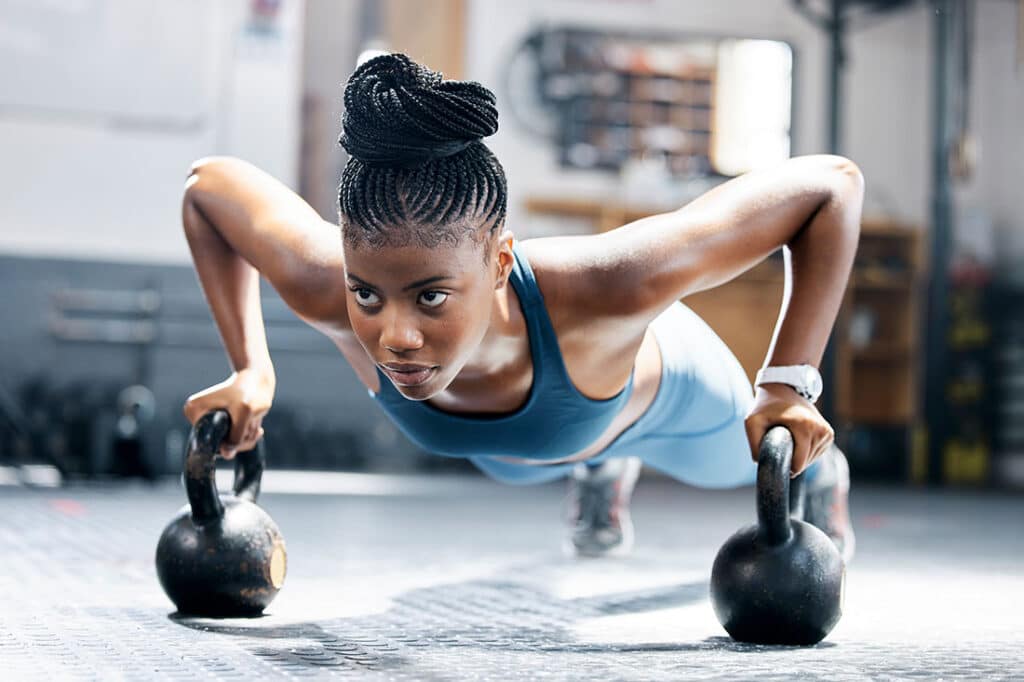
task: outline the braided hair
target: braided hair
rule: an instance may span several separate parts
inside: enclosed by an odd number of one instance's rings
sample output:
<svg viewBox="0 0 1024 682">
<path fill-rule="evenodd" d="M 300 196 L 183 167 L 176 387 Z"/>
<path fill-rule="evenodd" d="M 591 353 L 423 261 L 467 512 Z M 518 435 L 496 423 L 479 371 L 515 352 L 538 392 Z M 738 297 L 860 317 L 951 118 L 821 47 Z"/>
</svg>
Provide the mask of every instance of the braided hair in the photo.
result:
<svg viewBox="0 0 1024 682">
<path fill-rule="evenodd" d="M 455 246 L 467 232 L 479 241 L 495 233 L 504 222 L 507 202 L 506 178 L 500 164 L 481 139 L 498 131 L 495 94 L 477 82 L 443 80 L 443 76 L 413 61 L 404 54 L 393 53 L 375 57 L 361 64 L 350 76 L 344 94 L 343 132 L 339 142 L 351 155 L 343 171 L 339 188 L 339 215 L 345 241 L 356 246 L 363 244 L 400 246 L 415 243 L 431 248 L 445 242 Z"/>
</svg>

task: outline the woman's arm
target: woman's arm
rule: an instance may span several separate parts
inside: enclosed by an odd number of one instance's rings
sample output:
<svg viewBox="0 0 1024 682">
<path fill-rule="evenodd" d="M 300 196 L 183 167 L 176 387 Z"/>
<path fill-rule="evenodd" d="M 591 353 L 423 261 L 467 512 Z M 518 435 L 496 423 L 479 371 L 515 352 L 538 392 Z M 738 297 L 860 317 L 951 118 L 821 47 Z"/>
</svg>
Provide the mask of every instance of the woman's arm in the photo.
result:
<svg viewBox="0 0 1024 682">
<path fill-rule="evenodd" d="M 341 246 L 336 227 L 327 224 L 295 193 L 259 169 L 235 158 L 205 158 L 193 164 L 187 180 L 182 209 L 183 227 L 193 257 L 195 269 L 234 372 L 227 380 L 190 396 L 185 405 L 185 414 L 192 423 L 210 409 L 228 409 L 232 418 L 232 429 L 221 448 L 223 456 L 231 458 L 236 451 L 252 448 L 262 435 L 261 420 L 271 407 L 276 381 L 268 349 L 261 308 L 259 280 L 262 273 L 297 315 L 324 331 L 347 324 L 343 291 Z"/>
<path fill-rule="evenodd" d="M 818 155 L 793 158 L 773 169 L 752 172 L 722 184 L 677 211 L 648 217 L 601 235 L 576 238 L 561 251 L 572 255 L 575 276 L 583 275 L 584 286 L 572 287 L 585 293 L 588 315 L 616 320 L 618 324 L 633 322 L 640 330 L 675 301 L 734 279 L 786 245 L 791 249 L 790 295 L 767 358 L 771 364 L 818 364 L 842 300 L 859 238 L 863 179 L 857 166 L 841 156 Z"/>
<path fill-rule="evenodd" d="M 675 300 L 729 281 L 759 263 L 782 246 L 791 249 L 785 297 L 765 365 L 819 364 L 846 288 L 858 242 L 864 181 L 857 166 L 843 157 L 822 155 L 793 158 L 775 169 L 749 173 L 721 185 L 677 211 L 644 219 L 600 236 L 570 252 L 587 262 L 578 270 L 587 274 L 590 314 L 642 329 Z M 828 449 L 833 432 L 817 411 L 789 386 L 771 384 L 760 388 L 746 426 L 754 455 L 761 437 L 772 423 L 783 423 L 793 431 L 797 446 L 793 458 L 793 472 L 799 472 Z"/>
<path fill-rule="evenodd" d="M 183 226 L 191 249 L 197 273 L 234 365 L 245 364 L 249 337 L 260 347 L 263 328 L 259 304 L 258 277 L 263 275 L 297 316 L 325 331 L 324 326 L 347 328 L 342 248 L 338 227 L 326 222 L 297 194 L 268 174 L 247 162 L 232 157 L 208 157 L 192 165 L 183 200 Z"/>
</svg>

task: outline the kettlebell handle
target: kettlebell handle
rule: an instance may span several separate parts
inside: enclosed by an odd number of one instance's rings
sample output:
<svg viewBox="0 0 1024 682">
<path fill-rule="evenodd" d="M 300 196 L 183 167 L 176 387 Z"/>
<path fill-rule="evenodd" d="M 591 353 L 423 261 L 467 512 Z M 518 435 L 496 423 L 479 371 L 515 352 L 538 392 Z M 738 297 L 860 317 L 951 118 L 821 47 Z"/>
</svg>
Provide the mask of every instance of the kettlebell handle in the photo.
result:
<svg viewBox="0 0 1024 682">
<path fill-rule="evenodd" d="M 184 477 L 187 494 L 192 511 L 193 523 L 201 526 L 221 519 L 225 511 L 216 487 L 215 474 L 215 462 L 222 442 L 231 431 L 231 419 L 227 410 L 213 410 L 200 417 L 192 428 L 187 445 L 184 466 Z M 258 496 L 265 462 L 265 449 L 261 440 L 255 449 L 238 453 L 235 466 L 233 492 L 240 499 L 255 502 Z"/>
<path fill-rule="evenodd" d="M 760 444 L 758 460 L 756 505 L 760 537 L 769 545 L 776 546 L 788 542 L 792 537 L 792 517 L 803 518 L 803 478 L 802 474 L 791 482 L 790 475 L 794 445 L 793 435 L 785 426 L 774 426 L 765 435 Z"/>
</svg>

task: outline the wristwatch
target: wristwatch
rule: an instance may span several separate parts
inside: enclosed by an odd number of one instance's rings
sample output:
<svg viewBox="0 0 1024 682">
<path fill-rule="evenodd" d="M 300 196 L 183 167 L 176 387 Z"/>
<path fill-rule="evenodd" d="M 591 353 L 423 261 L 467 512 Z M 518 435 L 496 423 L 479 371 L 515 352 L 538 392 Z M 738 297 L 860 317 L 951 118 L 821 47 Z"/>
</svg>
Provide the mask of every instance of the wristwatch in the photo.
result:
<svg viewBox="0 0 1024 682">
<path fill-rule="evenodd" d="M 804 365 L 764 367 L 758 371 L 755 381 L 755 386 L 770 383 L 781 383 L 791 386 L 803 397 L 813 404 L 821 395 L 823 388 L 822 378 L 818 370 L 811 365 L 803 364 Z"/>
</svg>

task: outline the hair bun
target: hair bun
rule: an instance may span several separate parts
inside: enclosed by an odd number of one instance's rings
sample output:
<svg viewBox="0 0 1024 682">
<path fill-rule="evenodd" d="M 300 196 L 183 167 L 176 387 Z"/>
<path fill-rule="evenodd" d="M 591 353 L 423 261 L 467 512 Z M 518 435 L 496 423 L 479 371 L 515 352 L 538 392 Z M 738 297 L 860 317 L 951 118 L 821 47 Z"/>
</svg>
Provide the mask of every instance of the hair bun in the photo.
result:
<svg viewBox="0 0 1024 682">
<path fill-rule="evenodd" d="M 415 167 L 437 158 L 452 155 L 498 130 L 496 100 L 491 91 L 477 82 L 445 80 L 441 74 L 415 62 L 404 54 L 394 53 L 375 57 L 361 64 L 349 78 L 344 94 L 343 132 L 339 142 L 352 156 L 371 166 Z"/>
</svg>

